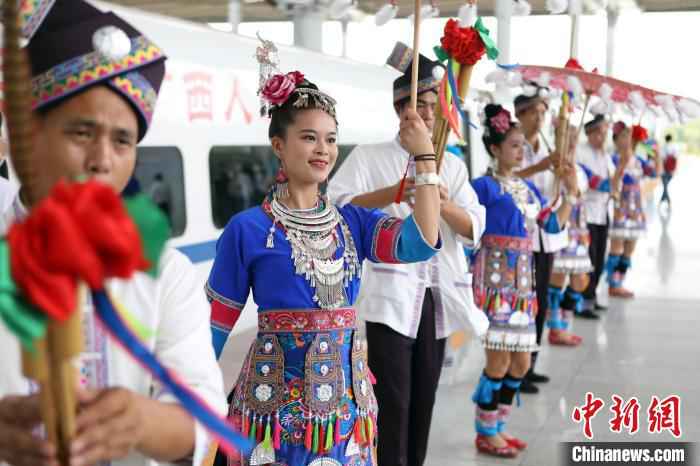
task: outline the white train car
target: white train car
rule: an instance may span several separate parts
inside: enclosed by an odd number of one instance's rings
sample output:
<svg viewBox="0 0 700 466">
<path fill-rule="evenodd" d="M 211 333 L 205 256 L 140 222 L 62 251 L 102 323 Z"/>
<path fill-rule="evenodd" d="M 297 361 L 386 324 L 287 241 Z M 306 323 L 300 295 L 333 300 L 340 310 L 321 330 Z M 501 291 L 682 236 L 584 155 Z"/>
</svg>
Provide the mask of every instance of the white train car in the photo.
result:
<svg viewBox="0 0 700 466">
<path fill-rule="evenodd" d="M 216 241 L 230 217 L 241 210 L 259 204 L 270 185 L 278 166 L 267 137 L 268 120 L 259 116 L 258 73 L 255 50 L 259 43 L 256 39 L 216 31 L 205 26 L 101 2 L 93 2 L 100 8 L 113 10 L 133 24 L 164 49 L 169 58 L 166 65 L 166 73 L 151 129 L 140 145 L 135 175 L 142 189 L 153 196 L 169 214 L 173 227 L 172 245 L 187 255 L 197 267 L 204 285 L 214 257 Z M 279 46 L 282 71 L 301 70 L 322 89 L 338 100 L 340 162 L 356 144 L 378 142 L 395 136 L 399 121 L 393 111 L 391 85 L 397 73 L 389 68 L 359 63 L 292 47 Z M 239 334 L 256 326 L 256 314 L 245 311 L 234 332 Z"/>
</svg>

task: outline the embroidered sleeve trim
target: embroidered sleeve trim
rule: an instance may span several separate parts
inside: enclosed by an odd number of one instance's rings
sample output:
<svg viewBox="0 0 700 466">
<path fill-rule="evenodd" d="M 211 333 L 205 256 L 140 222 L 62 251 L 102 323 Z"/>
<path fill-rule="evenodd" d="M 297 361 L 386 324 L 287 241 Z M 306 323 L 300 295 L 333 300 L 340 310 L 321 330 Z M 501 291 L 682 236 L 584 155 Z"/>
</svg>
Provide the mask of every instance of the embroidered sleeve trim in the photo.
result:
<svg viewBox="0 0 700 466">
<path fill-rule="evenodd" d="M 403 220 L 393 217 L 387 216 L 377 222 L 373 235 L 372 250 L 372 255 L 379 261 L 385 263 L 402 263 L 398 256 L 398 246 L 401 229 L 403 225 Z"/>
<path fill-rule="evenodd" d="M 234 300 L 225 297 L 215 291 L 211 287 L 208 282 L 205 286 L 205 292 L 210 302 L 213 301 L 217 301 L 229 307 L 234 308 L 241 310 L 245 305 L 244 303 L 242 304 Z"/>
</svg>

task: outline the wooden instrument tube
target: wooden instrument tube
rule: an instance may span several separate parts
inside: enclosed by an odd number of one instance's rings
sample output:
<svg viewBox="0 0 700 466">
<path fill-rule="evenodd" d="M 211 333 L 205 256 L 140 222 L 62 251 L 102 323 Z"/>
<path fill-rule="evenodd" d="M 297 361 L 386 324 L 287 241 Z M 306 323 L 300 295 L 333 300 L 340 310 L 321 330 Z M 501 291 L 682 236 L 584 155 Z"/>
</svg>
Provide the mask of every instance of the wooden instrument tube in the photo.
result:
<svg viewBox="0 0 700 466">
<path fill-rule="evenodd" d="M 444 152 L 449 136 L 450 128 L 446 117 L 444 111 L 441 107 L 439 100 L 435 112 L 435 122 L 433 134 L 433 144 L 437 160 L 437 171 L 440 172 L 441 167 L 444 156 Z M 462 65 L 457 78 L 457 82 L 459 97 L 459 101 L 464 101 L 468 93 L 471 78 L 474 65 Z"/>
</svg>

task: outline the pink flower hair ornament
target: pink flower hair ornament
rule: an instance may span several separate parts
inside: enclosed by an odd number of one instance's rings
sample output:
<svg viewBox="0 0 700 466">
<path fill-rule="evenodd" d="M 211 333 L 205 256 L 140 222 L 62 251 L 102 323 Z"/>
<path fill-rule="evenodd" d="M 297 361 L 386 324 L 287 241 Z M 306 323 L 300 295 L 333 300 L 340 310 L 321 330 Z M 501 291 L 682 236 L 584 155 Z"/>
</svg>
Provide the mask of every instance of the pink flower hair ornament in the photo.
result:
<svg viewBox="0 0 700 466">
<path fill-rule="evenodd" d="M 293 71 L 286 74 L 276 74 L 271 76 L 265 83 L 260 92 L 262 98 L 272 105 L 279 106 L 285 103 L 289 97 L 294 91 L 296 89 L 297 85 L 303 82 L 305 78 L 301 72 L 297 71 Z"/>
<path fill-rule="evenodd" d="M 507 109 L 500 109 L 499 113 L 489 119 L 490 124 L 493 129 L 500 134 L 504 134 L 510 129 L 511 125 L 510 111 L 509 113 Z"/>
</svg>

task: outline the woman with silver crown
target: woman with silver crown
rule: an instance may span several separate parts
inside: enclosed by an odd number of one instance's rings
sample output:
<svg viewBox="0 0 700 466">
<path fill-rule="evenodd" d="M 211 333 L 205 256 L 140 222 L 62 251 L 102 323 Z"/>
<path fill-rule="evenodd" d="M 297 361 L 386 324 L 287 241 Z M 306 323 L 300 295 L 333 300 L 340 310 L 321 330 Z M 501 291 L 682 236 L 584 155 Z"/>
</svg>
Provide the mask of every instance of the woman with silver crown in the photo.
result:
<svg viewBox="0 0 700 466">
<path fill-rule="evenodd" d="M 473 186 L 481 204 L 486 208 L 486 226 L 474 264 L 474 294 L 476 303 L 488 316 L 490 323 L 483 342 L 486 352 L 486 366 L 472 398 L 476 405 L 476 447 L 479 452 L 502 457 L 513 457 L 528 446 L 525 442 L 506 433 L 505 428 L 514 398 L 530 365 L 530 352 L 537 349 L 534 318 L 537 312 L 537 301 L 534 289 L 532 234 L 537 224 L 548 233 L 558 233 L 569 217 L 572 205 L 578 196 L 576 173 L 570 163 L 561 169 L 562 180 L 567 193 L 554 211 L 532 183 L 516 176 L 524 157 L 524 134 L 507 110 L 499 105 L 488 104 L 485 109 L 485 116 L 483 142 L 495 165 L 488 174 L 473 181 Z"/>
<path fill-rule="evenodd" d="M 270 116 L 269 139 L 282 167 L 277 182 L 262 204 L 233 216 L 218 242 L 216 258 L 206 288 L 212 304 L 212 325 L 215 351 L 220 355 L 229 333 L 238 318 L 251 292 L 258 307 L 258 335 L 252 345 L 230 397 L 229 419 L 257 445 L 249 457 L 228 457 L 228 465 L 280 464 L 285 465 L 377 465 L 375 457 L 377 406 L 366 361 L 366 346 L 357 338 L 354 304 L 359 291 L 363 260 L 393 263 L 421 261 L 432 257 L 440 247 L 438 224 L 439 204 L 435 158 L 428 130 L 416 112 L 410 112 L 401 123 L 400 139 L 417 161 L 415 213 L 404 219 L 392 218 L 377 210 L 369 210 L 350 205 L 337 209 L 318 190 L 334 166 L 338 155 L 335 101 L 298 72 L 278 73 L 274 45 L 264 41 L 257 54 L 263 72 L 260 91 L 264 111 Z"/>
</svg>

